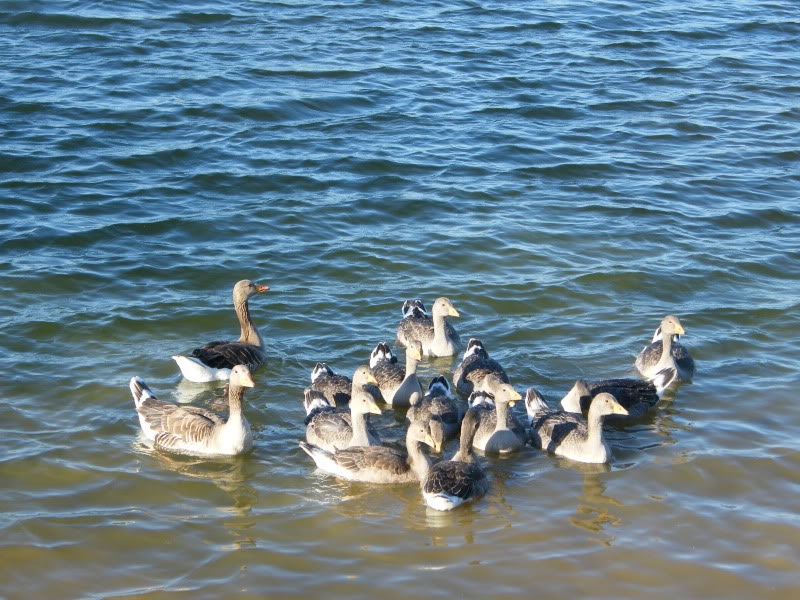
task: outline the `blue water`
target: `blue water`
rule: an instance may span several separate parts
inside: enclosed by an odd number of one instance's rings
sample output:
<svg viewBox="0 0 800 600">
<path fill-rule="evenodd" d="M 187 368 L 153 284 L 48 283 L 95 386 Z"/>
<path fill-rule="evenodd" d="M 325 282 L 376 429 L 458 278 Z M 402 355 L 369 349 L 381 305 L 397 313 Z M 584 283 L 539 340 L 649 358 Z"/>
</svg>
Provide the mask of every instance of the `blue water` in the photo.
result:
<svg viewBox="0 0 800 600">
<path fill-rule="evenodd" d="M 123 2 L 7 2 L 0 4 L 0 343 L 5 373 L 0 389 L 0 598 L 123 598 L 510 596 L 621 598 L 784 598 L 798 594 L 800 428 L 795 417 L 800 259 L 800 17 L 795 2 L 279 2 Z M 339 482 L 317 471 L 295 442 L 303 437 L 302 392 L 318 359 L 349 375 L 379 341 L 392 341 L 404 298 L 423 298 L 429 307 L 439 295 L 449 296 L 463 317 L 453 322 L 463 338 L 480 337 L 520 391 L 534 385 L 555 402 L 577 379 L 633 375 L 633 359 L 666 313 L 680 315 L 699 373 L 645 419 L 606 429 L 615 456 L 609 469 L 589 469 L 528 449 L 508 459 L 483 458 L 494 484 L 487 498 L 446 516 L 427 511 L 415 486 L 374 487 Z M 142 376 L 161 397 L 217 406 L 222 388 L 183 383 L 170 355 L 238 333 L 229 290 L 244 277 L 272 287 L 251 304 L 270 356 L 245 407 L 256 436 L 253 453 L 232 461 L 203 461 L 158 454 L 142 444 L 126 381 Z M 379 422 L 386 438 L 400 439 L 404 422 L 388 408 Z M 420 363 L 421 379 L 452 372 L 459 359 Z"/>
</svg>

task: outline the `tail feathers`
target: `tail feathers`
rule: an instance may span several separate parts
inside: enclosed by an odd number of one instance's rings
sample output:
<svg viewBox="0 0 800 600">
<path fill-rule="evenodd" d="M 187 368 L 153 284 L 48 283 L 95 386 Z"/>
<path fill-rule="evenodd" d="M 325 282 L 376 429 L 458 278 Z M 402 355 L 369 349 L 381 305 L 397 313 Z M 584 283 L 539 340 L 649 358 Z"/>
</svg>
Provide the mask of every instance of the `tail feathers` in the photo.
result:
<svg viewBox="0 0 800 600">
<path fill-rule="evenodd" d="M 662 392 L 670 386 L 677 378 L 677 370 L 673 367 L 667 367 L 659 372 L 649 380 L 656 387 L 656 393 L 660 396 Z"/>
<path fill-rule="evenodd" d="M 299 441 L 300 447 L 313 459 L 317 466 L 325 470 L 331 470 L 330 467 L 331 464 L 335 465 L 335 460 L 333 454 L 319 447 L 304 441 Z"/>
<path fill-rule="evenodd" d="M 550 410 L 540 393 L 534 388 L 528 388 L 526 392 L 525 401 L 526 411 L 530 421 L 539 413 Z"/>
<path fill-rule="evenodd" d="M 137 376 L 131 378 L 129 386 L 132 394 L 135 405 L 138 408 L 149 398 L 157 399 L 145 382 Z"/>
</svg>

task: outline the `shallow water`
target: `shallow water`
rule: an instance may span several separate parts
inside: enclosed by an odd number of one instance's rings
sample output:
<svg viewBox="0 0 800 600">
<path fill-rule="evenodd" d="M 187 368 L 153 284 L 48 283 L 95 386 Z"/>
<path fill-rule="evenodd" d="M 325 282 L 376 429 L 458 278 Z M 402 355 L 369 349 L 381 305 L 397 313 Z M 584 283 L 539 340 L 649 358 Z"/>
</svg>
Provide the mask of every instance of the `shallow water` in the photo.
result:
<svg viewBox="0 0 800 600">
<path fill-rule="evenodd" d="M 185 5 L 157 2 L 8 2 L 0 6 L 0 187 L 0 317 L 5 376 L 0 386 L 0 596 L 44 598 L 512 596 L 620 598 L 781 598 L 798 594 L 800 428 L 795 417 L 800 259 L 798 49 L 800 18 L 793 2 L 599 3 L 448 2 L 228 2 Z M 633 359 L 665 314 L 680 315 L 699 374 L 644 419 L 606 428 L 615 457 L 609 467 L 586 467 L 527 449 L 511 458 L 483 460 L 494 482 L 487 498 L 446 515 L 426 509 L 415 486 L 374 487 L 340 482 L 317 471 L 295 442 L 303 436 L 301 394 L 318 359 L 349 375 L 379 341 L 393 339 L 402 300 L 419 296 L 429 307 L 438 295 L 448 295 L 463 315 L 455 324 L 464 339 L 477 335 L 506 367 L 519 391 L 533 385 L 554 401 L 577 379 L 632 375 Z M 159 455 L 142 443 L 127 384 L 133 374 L 142 376 L 161 397 L 216 403 L 222 387 L 182 382 L 170 355 L 237 333 L 229 289 L 245 276 L 272 287 L 250 305 L 271 354 L 246 402 L 256 448 L 246 457 L 218 461 Z M 386 438 L 401 438 L 403 421 L 388 409 L 380 421 Z M 423 379 L 455 369 L 455 360 L 422 362 Z"/>
</svg>

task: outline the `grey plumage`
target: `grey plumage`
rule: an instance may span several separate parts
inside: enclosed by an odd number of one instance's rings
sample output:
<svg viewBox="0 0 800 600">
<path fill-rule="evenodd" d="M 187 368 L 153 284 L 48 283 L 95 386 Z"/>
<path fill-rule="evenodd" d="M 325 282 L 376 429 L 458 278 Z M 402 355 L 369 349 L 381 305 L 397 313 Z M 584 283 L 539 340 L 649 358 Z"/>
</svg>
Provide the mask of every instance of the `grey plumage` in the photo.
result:
<svg viewBox="0 0 800 600">
<path fill-rule="evenodd" d="M 458 392 L 464 396 L 469 396 L 488 374 L 498 376 L 504 383 L 509 383 L 509 379 L 504 368 L 495 360 L 490 358 L 482 342 L 473 337 L 469 342 L 462 361 L 456 369 L 453 375 L 453 381 Z"/>
</svg>

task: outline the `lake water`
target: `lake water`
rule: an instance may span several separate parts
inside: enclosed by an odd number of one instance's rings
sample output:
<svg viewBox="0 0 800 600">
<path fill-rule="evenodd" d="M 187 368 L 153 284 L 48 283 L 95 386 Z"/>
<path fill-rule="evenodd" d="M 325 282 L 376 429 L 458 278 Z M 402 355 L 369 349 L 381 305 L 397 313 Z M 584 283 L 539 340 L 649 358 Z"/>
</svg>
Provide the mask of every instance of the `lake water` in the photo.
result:
<svg viewBox="0 0 800 600">
<path fill-rule="evenodd" d="M 3 376 L 0 392 L 0 598 L 405 598 L 409 597 L 784 598 L 800 595 L 800 431 L 796 395 L 800 333 L 800 15 L 796 2 L 467 2 L 133 2 L 8 1 L 0 4 L 0 273 Z M 614 456 L 610 467 L 586 467 L 527 449 L 507 459 L 482 459 L 494 482 L 486 498 L 448 514 L 426 509 L 417 486 L 349 485 L 319 472 L 296 444 L 303 436 L 302 392 L 318 359 L 349 375 L 380 340 L 392 341 L 404 298 L 421 298 L 428 304 L 446 294 L 463 315 L 452 322 L 464 338 L 479 337 L 507 369 L 518 391 L 534 385 L 555 402 L 577 379 L 633 375 L 633 360 L 665 314 L 680 315 L 698 375 L 645 418 L 606 428 Z M 270 357 L 245 400 L 256 443 L 252 453 L 232 460 L 203 460 L 159 454 L 142 444 L 127 381 L 142 376 L 162 398 L 217 405 L 222 386 L 187 384 L 169 356 L 238 333 L 229 291 L 243 277 L 273 288 L 250 303 Z M 378 423 L 389 439 L 402 437 L 402 416 L 387 408 Z M 421 362 L 422 380 L 454 370 L 457 359 Z"/>
</svg>

